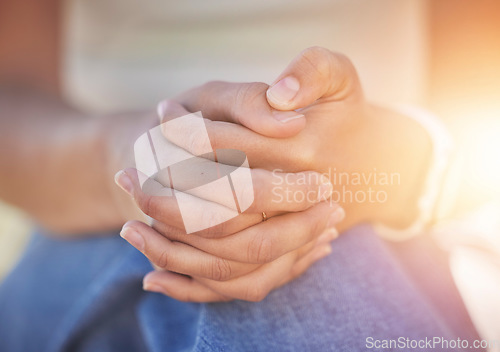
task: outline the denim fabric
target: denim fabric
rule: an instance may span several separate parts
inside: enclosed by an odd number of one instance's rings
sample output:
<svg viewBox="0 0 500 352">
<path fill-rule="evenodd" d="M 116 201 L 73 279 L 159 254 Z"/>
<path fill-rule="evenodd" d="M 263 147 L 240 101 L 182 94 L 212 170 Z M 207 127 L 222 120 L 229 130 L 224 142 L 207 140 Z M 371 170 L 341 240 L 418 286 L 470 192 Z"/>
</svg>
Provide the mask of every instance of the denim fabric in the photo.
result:
<svg viewBox="0 0 500 352">
<path fill-rule="evenodd" d="M 351 352 L 366 351 L 366 339 L 396 339 L 400 337 L 422 339 L 434 337 L 472 339 L 478 338 L 446 268 L 438 252 L 419 241 L 390 245 L 379 239 L 369 225 L 353 228 L 334 242 L 332 255 L 316 264 L 302 277 L 270 294 L 264 301 L 257 303 L 235 301 L 227 303 L 205 304 L 182 303 L 159 294 L 142 291 L 142 276 L 152 268 L 146 259 L 117 235 L 81 240 L 53 240 L 38 233 L 34 236 L 21 261 L 0 287 L 0 351 L 176 351 L 347 351 Z M 371 349 L 371 351 L 403 351 L 399 349 Z"/>
</svg>

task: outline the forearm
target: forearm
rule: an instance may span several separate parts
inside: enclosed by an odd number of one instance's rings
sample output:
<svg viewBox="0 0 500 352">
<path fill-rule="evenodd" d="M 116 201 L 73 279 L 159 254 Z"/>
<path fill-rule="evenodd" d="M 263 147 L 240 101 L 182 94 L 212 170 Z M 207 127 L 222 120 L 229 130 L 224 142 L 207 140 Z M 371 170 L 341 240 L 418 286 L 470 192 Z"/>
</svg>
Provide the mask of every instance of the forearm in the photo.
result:
<svg viewBox="0 0 500 352">
<path fill-rule="evenodd" d="M 6 87 L 0 89 L 0 198 L 25 210 L 45 226 L 60 232 L 78 232 L 118 226 L 120 221 L 113 205 L 108 179 L 105 156 L 102 146 L 102 139 L 99 121 L 85 116 L 67 105 L 55 96 L 46 95 L 37 91 Z"/>
</svg>

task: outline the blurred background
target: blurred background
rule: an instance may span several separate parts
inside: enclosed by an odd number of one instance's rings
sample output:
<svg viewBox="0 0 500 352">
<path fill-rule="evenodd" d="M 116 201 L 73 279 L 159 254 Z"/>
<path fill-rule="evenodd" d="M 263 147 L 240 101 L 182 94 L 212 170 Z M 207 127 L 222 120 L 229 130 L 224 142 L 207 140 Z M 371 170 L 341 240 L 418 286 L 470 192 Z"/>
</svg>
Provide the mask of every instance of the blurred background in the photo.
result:
<svg viewBox="0 0 500 352">
<path fill-rule="evenodd" d="M 200 5 L 199 13 L 195 16 L 187 3 L 150 1 L 154 6 L 143 6 L 137 11 L 125 11 L 134 2 L 130 0 L 73 0 L 66 3 L 65 16 L 64 81 L 67 98 L 83 109 L 101 113 L 127 108 L 151 107 L 160 99 L 209 80 L 264 81 L 269 83 L 300 50 L 312 45 L 319 45 L 347 54 L 357 67 L 368 98 L 383 104 L 403 103 L 419 105 L 432 111 L 445 122 L 454 138 L 456 151 L 445 186 L 442 220 L 434 230 L 436 238 L 453 251 L 451 263 L 456 280 L 478 329 L 486 337 L 500 339 L 500 224 L 500 2 L 496 0 L 418 0 L 334 1 L 335 5 L 320 11 L 305 2 L 290 2 L 290 13 L 300 25 L 286 26 L 270 7 L 260 24 L 254 26 L 259 14 L 247 13 L 243 2 L 226 2 L 228 17 L 207 22 L 212 10 L 208 4 Z M 11 269 L 26 243 L 32 222 L 23 213 L 5 204 L 0 204 L 0 279 Z M 252 52 L 252 40 L 266 41 L 265 52 Z M 297 39 L 290 43 L 277 43 L 284 30 Z M 238 31 L 230 31 L 222 24 L 237 21 L 241 24 Z M 167 25 L 162 24 L 157 16 L 159 6 L 168 16 Z M 124 13 L 112 14 L 112 5 L 118 6 Z M 325 27 L 330 29 L 328 33 L 318 33 Z M 152 78 L 159 75 L 166 79 L 159 81 Z M 241 46 L 242 39 L 249 45 Z"/>
<path fill-rule="evenodd" d="M 500 238 L 500 2 L 487 0 L 474 2 L 445 0 L 429 2 L 429 88 L 426 106 L 445 121 L 455 140 L 456 154 L 452 165 L 446 197 L 450 203 L 448 220 L 444 220 L 434 229 L 438 238 L 452 246 L 451 267 L 456 281 L 474 322 L 482 335 L 487 338 L 500 340 Z"/>
</svg>

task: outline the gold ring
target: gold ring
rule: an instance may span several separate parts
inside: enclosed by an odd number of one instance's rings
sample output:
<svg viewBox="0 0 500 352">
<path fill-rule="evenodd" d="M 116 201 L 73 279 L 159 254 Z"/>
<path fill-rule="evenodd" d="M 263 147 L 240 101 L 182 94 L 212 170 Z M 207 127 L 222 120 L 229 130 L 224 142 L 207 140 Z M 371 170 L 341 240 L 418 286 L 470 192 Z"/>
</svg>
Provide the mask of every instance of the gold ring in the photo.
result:
<svg viewBox="0 0 500 352">
<path fill-rule="evenodd" d="M 265 220 L 266 222 L 268 218 L 266 213 L 264 212 L 262 212 L 262 219 L 263 223 Z"/>
</svg>

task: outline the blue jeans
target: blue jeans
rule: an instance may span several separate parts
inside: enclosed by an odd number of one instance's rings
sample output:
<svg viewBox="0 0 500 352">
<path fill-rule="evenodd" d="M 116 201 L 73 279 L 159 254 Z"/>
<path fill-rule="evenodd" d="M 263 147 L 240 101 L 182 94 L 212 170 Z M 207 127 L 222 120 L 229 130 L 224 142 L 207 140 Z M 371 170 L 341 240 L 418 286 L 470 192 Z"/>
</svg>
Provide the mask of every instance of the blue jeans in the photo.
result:
<svg viewBox="0 0 500 352">
<path fill-rule="evenodd" d="M 370 226 L 364 224 L 345 233 L 333 244 L 333 254 L 317 263 L 304 275 L 295 281 L 273 292 L 260 303 L 237 302 L 206 304 L 183 303 L 162 295 L 142 291 L 142 276 L 152 268 L 146 259 L 117 235 L 81 240 L 54 240 L 37 233 L 17 266 L 0 287 L 0 351 L 231 351 L 411 351 L 457 351 L 451 348 L 374 348 L 373 341 L 403 338 L 414 340 L 439 337 L 451 340 L 458 338 L 472 340 L 478 338 L 449 274 L 444 256 L 424 237 L 400 244 L 389 244 L 379 239 Z"/>
</svg>

